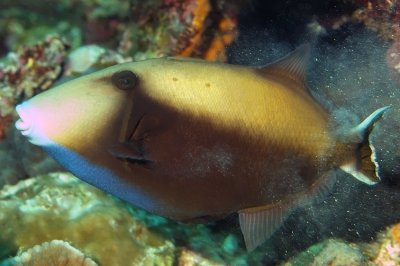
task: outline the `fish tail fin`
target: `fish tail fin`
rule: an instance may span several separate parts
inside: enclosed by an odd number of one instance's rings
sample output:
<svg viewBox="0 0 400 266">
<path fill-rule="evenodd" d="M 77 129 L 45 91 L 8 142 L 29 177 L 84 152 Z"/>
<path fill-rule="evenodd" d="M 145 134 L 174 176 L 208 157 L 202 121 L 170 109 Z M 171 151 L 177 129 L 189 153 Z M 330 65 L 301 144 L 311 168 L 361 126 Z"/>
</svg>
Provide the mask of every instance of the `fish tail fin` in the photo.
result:
<svg viewBox="0 0 400 266">
<path fill-rule="evenodd" d="M 370 140 L 370 135 L 376 123 L 391 106 L 387 106 L 376 110 L 362 122 L 358 125 L 350 130 L 346 138 L 346 142 L 355 146 L 353 159 L 340 167 L 340 168 L 362 182 L 371 185 L 378 183 L 381 179 L 379 175 L 379 166 L 376 159 L 375 149 Z"/>
</svg>

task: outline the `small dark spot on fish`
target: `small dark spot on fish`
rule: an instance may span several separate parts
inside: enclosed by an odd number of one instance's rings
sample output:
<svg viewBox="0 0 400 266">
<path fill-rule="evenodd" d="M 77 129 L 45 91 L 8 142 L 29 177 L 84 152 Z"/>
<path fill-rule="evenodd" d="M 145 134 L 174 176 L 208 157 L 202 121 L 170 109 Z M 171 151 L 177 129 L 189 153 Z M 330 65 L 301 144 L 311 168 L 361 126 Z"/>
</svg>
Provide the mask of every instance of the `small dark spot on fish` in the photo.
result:
<svg viewBox="0 0 400 266">
<path fill-rule="evenodd" d="M 172 79 L 173 81 L 177 81 L 179 80 L 175 77 L 173 77 Z"/>
<path fill-rule="evenodd" d="M 205 86 L 208 88 L 211 86 L 210 83 L 206 83 Z"/>
</svg>

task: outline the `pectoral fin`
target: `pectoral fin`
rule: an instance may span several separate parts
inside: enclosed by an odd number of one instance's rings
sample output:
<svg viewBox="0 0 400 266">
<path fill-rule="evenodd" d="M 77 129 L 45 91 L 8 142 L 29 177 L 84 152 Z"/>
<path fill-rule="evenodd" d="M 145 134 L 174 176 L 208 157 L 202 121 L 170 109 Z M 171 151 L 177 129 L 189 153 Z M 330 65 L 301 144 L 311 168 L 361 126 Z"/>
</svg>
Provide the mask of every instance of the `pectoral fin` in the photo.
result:
<svg viewBox="0 0 400 266">
<path fill-rule="evenodd" d="M 145 157 L 141 148 L 136 142 L 127 142 L 125 143 L 119 143 L 109 148 L 108 151 L 115 157 L 122 160 L 126 160 L 126 161 L 135 163 L 144 164 L 152 163 L 152 161 Z"/>
<path fill-rule="evenodd" d="M 126 141 L 118 143 L 108 149 L 109 152 L 114 156 L 119 159 L 134 163 L 145 164 L 149 164 L 154 162 L 145 155 L 146 147 L 146 142 L 150 140 L 148 140 L 148 136 L 158 131 L 162 126 L 161 121 L 158 116 L 149 114 L 144 114 L 137 122 L 128 135 L 122 133 L 122 136 L 126 135 Z"/>
</svg>

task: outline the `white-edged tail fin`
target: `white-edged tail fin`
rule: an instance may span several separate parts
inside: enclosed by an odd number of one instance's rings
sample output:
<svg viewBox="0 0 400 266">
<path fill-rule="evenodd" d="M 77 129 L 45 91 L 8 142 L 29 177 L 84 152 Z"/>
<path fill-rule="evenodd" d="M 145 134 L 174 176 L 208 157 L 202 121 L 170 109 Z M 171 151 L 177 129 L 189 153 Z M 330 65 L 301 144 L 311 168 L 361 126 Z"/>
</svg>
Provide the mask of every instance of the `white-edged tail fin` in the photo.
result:
<svg viewBox="0 0 400 266">
<path fill-rule="evenodd" d="M 355 145 L 355 155 L 353 160 L 346 164 L 341 166 L 341 169 L 350 174 L 360 181 L 365 183 L 371 185 L 378 183 L 381 179 L 379 175 L 379 166 L 377 162 L 376 157 L 375 149 L 371 143 L 370 138 L 370 134 L 375 124 L 391 106 L 387 106 L 376 110 L 362 122 L 358 125 L 350 130 L 348 139 L 349 143 L 353 142 Z"/>
</svg>

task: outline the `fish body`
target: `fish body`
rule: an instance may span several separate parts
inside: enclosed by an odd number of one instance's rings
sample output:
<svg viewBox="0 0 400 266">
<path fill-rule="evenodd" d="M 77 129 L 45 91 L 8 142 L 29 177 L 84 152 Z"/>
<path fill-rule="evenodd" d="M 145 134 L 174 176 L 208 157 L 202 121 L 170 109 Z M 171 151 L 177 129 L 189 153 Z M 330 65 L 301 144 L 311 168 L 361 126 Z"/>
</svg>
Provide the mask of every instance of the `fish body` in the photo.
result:
<svg viewBox="0 0 400 266">
<path fill-rule="evenodd" d="M 35 144 L 41 146 L 70 171 L 87 182 L 148 211 L 177 220 L 189 221 L 205 218 L 218 218 L 231 213 L 238 212 L 247 247 L 251 250 L 272 234 L 294 206 L 323 190 L 329 182 L 329 170 L 340 167 L 366 183 L 375 183 L 380 180 L 376 173 L 376 164 L 370 159 L 365 173 L 360 165 L 361 160 L 357 154 L 368 136 L 364 134 L 383 113 L 387 109 L 379 109 L 364 125 L 349 131 L 348 141 L 339 140 L 332 130 L 328 112 L 311 96 L 304 82 L 305 59 L 307 52 L 304 46 L 278 62 L 262 68 L 256 68 L 177 58 L 162 58 L 118 65 L 71 81 L 38 95 L 16 108 L 21 118 L 17 123 L 17 128 Z M 367 147 L 361 150 L 373 159 L 374 153 Z"/>
</svg>

